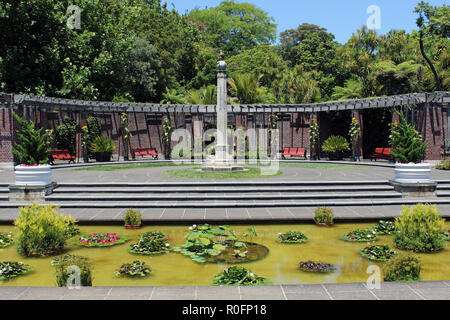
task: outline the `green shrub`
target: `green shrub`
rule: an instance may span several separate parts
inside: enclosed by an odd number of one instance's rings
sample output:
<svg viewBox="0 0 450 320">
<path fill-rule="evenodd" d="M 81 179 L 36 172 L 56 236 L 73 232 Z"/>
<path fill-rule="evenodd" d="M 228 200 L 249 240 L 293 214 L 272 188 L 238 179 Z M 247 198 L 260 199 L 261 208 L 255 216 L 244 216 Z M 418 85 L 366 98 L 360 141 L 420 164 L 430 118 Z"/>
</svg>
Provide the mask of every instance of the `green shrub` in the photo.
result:
<svg viewBox="0 0 450 320">
<path fill-rule="evenodd" d="M 450 160 L 444 160 L 444 161 L 436 165 L 436 169 L 445 170 L 450 170 Z"/>
<path fill-rule="evenodd" d="M 420 280 L 421 262 L 417 258 L 410 256 L 395 256 L 388 262 L 387 262 L 383 269 L 384 281 L 416 281 Z"/>
<path fill-rule="evenodd" d="M 58 149 L 64 149 L 68 150 L 71 155 L 75 155 L 76 151 L 75 152 L 76 146 L 76 122 L 73 118 L 65 117 L 61 124 L 55 128 L 55 139 Z"/>
<path fill-rule="evenodd" d="M 73 255 L 73 256 L 62 259 L 55 265 L 56 273 L 56 282 L 59 287 L 72 286 L 92 286 L 92 272 L 93 266 L 90 260 L 86 257 Z"/>
<path fill-rule="evenodd" d="M 424 159 L 427 143 L 422 141 L 422 137 L 412 125 L 408 124 L 405 117 L 402 113 L 398 113 L 400 119 L 400 123 L 393 125 L 391 129 L 391 134 L 389 138 L 390 145 L 393 147 L 391 154 L 398 162 L 403 163 L 415 163 L 419 162 Z"/>
<path fill-rule="evenodd" d="M 334 220 L 334 213 L 333 209 L 325 207 L 319 207 L 315 209 L 315 216 L 314 220 L 316 223 L 320 223 L 333 224 Z"/>
<path fill-rule="evenodd" d="M 141 212 L 136 210 L 130 209 L 128 209 L 125 214 L 124 217 L 124 221 L 125 225 L 140 225 L 142 221 L 142 216 Z"/>
<path fill-rule="evenodd" d="M 350 147 L 349 143 L 344 137 L 340 136 L 331 136 L 323 143 L 322 148 L 323 152 L 336 153 L 340 152 L 349 151 Z"/>
<path fill-rule="evenodd" d="M 115 144 L 113 140 L 107 137 L 104 137 L 100 136 L 96 138 L 95 138 L 91 144 L 90 147 L 90 151 L 95 154 L 96 153 L 109 152 L 113 152 L 116 148 Z"/>
<path fill-rule="evenodd" d="M 446 245 L 446 236 L 443 234 L 445 225 L 445 220 L 439 216 L 439 211 L 435 205 L 430 205 L 418 204 L 417 206 L 411 207 L 404 206 L 400 217 L 396 218 L 395 221 L 396 232 L 394 234 L 394 242 L 397 247 L 401 249 L 410 250 L 417 252 L 425 252 L 429 253 L 436 252 L 443 249 Z"/>
<path fill-rule="evenodd" d="M 214 285 L 227 286 L 240 286 L 259 285 L 268 284 L 267 279 L 258 276 L 254 274 L 249 270 L 243 267 L 232 266 L 225 270 L 221 273 L 215 276 L 213 283 Z"/>
<path fill-rule="evenodd" d="M 35 204 L 20 208 L 18 219 L 13 222 L 17 229 L 17 248 L 19 252 L 24 255 L 46 255 L 55 253 L 63 250 L 67 239 L 67 231 L 69 224 L 69 218 L 57 213 L 57 208 L 51 205 L 41 206 Z"/>
</svg>

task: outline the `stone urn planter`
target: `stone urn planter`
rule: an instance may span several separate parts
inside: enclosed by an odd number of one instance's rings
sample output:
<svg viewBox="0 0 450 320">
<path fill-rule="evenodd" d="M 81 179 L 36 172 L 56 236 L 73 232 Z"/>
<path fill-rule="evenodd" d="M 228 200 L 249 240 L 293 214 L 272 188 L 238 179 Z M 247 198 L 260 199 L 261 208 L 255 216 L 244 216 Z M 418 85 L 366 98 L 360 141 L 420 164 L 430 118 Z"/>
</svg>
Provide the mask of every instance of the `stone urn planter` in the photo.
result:
<svg viewBox="0 0 450 320">
<path fill-rule="evenodd" d="M 24 165 L 19 165 L 15 167 L 15 177 L 16 181 L 15 186 L 40 186 L 44 187 L 52 183 L 51 176 L 52 174 L 50 165 L 36 165 L 32 166 Z"/>
<path fill-rule="evenodd" d="M 395 177 L 394 181 L 400 183 L 429 183 L 430 181 L 431 167 L 429 163 L 407 163 L 409 164 L 396 163 L 395 168 Z"/>
</svg>

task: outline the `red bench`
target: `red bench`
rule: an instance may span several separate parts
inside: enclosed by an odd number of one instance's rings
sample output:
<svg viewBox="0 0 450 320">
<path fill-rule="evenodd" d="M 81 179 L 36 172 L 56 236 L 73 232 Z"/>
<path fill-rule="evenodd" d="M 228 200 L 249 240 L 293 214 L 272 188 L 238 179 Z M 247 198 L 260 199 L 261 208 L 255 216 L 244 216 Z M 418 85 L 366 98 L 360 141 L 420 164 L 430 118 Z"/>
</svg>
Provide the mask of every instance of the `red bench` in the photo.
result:
<svg viewBox="0 0 450 320">
<path fill-rule="evenodd" d="M 283 159 L 286 156 L 297 157 L 304 157 L 306 160 L 306 148 L 284 148 L 284 152 L 282 154 Z"/>
<path fill-rule="evenodd" d="M 158 153 L 156 149 L 157 148 L 136 148 L 132 150 L 133 154 L 133 158 L 137 157 L 135 156 L 140 156 L 144 157 L 145 156 L 150 156 L 154 158 L 152 159 L 156 159 L 158 157 Z"/>
<path fill-rule="evenodd" d="M 391 153 L 392 148 L 376 148 L 374 153 L 370 156 L 371 161 L 379 159 L 385 159 L 389 160 L 392 158 Z"/>
<path fill-rule="evenodd" d="M 69 163 L 73 162 L 74 164 L 75 162 L 76 157 L 71 155 L 70 154 L 68 150 L 52 150 L 51 149 L 49 159 L 50 157 L 50 163 L 53 164 L 54 164 L 54 160 L 69 160 Z"/>
</svg>

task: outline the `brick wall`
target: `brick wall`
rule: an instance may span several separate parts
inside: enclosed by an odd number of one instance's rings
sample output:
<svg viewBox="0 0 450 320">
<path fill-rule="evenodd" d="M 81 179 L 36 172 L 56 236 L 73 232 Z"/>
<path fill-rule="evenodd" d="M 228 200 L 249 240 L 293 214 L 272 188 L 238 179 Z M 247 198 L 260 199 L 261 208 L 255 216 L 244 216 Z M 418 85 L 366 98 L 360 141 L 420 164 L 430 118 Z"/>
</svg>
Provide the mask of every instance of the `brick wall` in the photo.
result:
<svg viewBox="0 0 450 320">
<path fill-rule="evenodd" d="M 13 162 L 13 156 L 11 151 L 13 140 L 13 136 L 12 111 L 4 109 L 0 109 L 0 162 Z"/>
</svg>

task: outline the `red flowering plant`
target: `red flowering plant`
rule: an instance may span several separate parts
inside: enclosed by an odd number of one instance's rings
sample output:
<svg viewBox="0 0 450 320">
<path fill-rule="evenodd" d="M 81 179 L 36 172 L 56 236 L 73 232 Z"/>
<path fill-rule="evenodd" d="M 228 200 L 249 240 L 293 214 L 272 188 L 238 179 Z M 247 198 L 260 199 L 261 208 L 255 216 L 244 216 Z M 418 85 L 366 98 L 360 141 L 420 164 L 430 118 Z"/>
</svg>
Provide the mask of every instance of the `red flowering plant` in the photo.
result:
<svg viewBox="0 0 450 320">
<path fill-rule="evenodd" d="M 83 235 L 77 238 L 75 238 L 75 242 L 79 245 L 90 247 L 106 247 L 115 245 L 122 244 L 129 240 L 127 237 L 119 235 L 115 233 L 93 233 L 89 235 Z"/>
</svg>

